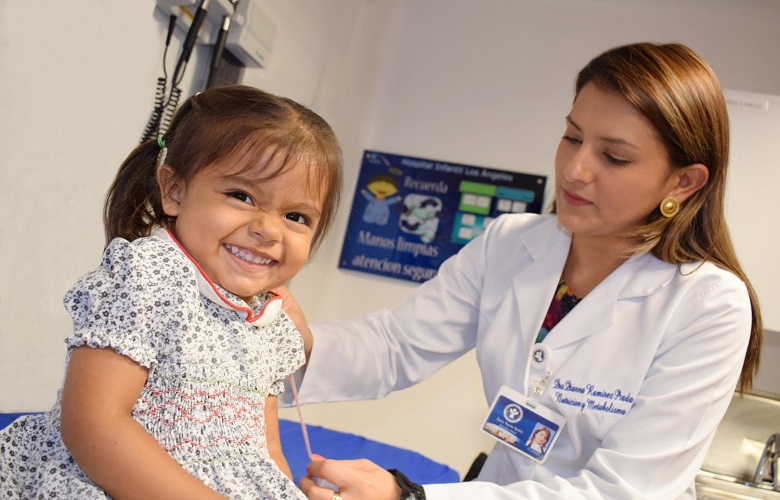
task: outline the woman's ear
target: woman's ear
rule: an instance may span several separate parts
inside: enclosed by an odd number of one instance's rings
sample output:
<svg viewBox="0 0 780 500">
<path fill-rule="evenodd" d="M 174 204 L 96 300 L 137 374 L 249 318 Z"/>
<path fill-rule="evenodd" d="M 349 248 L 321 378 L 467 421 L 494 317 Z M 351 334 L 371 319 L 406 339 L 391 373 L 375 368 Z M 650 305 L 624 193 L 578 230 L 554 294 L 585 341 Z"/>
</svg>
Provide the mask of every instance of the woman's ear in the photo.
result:
<svg viewBox="0 0 780 500">
<path fill-rule="evenodd" d="M 675 170 L 674 175 L 677 180 L 676 184 L 668 194 L 675 199 L 680 203 L 682 203 L 705 186 L 709 178 L 709 169 L 703 164 L 697 163 L 686 166 L 680 169 Z"/>
<path fill-rule="evenodd" d="M 165 163 L 157 172 L 156 176 L 159 187 L 162 206 L 165 214 L 171 217 L 175 217 L 179 215 L 181 203 L 181 197 L 183 193 L 183 183 L 171 166 Z"/>
</svg>

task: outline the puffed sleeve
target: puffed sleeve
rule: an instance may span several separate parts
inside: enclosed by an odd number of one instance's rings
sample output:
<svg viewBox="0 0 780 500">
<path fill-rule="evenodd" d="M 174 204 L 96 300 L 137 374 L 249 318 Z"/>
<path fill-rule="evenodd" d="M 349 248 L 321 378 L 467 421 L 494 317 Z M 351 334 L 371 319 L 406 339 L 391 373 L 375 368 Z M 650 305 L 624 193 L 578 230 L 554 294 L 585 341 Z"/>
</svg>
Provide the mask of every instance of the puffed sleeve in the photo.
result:
<svg viewBox="0 0 780 500">
<path fill-rule="evenodd" d="M 270 395 L 280 395 L 285 389 L 285 380 L 305 363 L 305 358 L 302 337 L 292 321 L 283 311 L 272 325 L 275 332 L 275 349 L 277 362 L 275 376 L 276 379 L 271 386 L 270 391 Z"/>
<path fill-rule="evenodd" d="M 65 340 L 68 348 L 84 345 L 97 348 L 108 347 L 148 368 L 152 368 L 156 357 L 158 339 L 163 329 L 166 318 L 164 304 L 177 299 L 171 295 L 182 289 L 181 284 L 186 272 L 185 263 L 178 265 L 174 248 L 156 238 L 142 238 L 131 243 L 123 239 L 114 239 L 104 252 L 100 267 L 80 278 L 65 295 L 64 304 L 74 323 L 73 333 Z"/>
</svg>

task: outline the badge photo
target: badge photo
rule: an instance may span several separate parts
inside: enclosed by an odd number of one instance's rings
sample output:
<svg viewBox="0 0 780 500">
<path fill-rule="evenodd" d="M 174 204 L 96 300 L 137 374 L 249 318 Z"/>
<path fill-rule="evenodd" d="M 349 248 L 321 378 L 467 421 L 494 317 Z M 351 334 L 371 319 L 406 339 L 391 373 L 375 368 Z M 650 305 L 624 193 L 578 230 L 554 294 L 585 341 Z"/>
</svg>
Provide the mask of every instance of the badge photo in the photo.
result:
<svg viewBox="0 0 780 500">
<path fill-rule="evenodd" d="M 481 430 L 511 449 L 539 463 L 543 463 L 558 437 L 559 433 L 565 422 L 564 417 L 542 406 L 531 407 L 528 403 L 526 397 L 506 386 L 502 386 L 494 401 L 482 426 Z"/>
</svg>

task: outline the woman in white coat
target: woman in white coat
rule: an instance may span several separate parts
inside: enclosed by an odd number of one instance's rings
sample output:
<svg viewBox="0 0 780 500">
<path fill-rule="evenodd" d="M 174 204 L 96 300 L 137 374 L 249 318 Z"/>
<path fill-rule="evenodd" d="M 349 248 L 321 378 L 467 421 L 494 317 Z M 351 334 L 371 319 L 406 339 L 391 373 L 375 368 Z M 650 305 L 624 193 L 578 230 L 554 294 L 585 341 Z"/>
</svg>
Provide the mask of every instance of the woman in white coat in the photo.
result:
<svg viewBox="0 0 780 500">
<path fill-rule="evenodd" d="M 381 311 L 358 320 L 308 326 L 291 299 L 287 308 L 304 334 L 309 360 L 299 394 L 303 402 L 377 398 L 419 382 L 471 349 L 475 348 L 488 403 L 506 396 L 529 416 L 538 413 L 553 422 L 557 431 L 548 445 L 544 462 L 503 443 L 496 444 L 475 482 L 418 486 L 369 462 L 322 460 L 311 462 L 308 473 L 339 486 L 338 492 L 304 477 L 301 487 L 312 500 L 405 499 L 694 498 L 694 479 L 735 388 L 748 390 L 756 370 L 761 346 L 761 319 L 755 295 L 734 254 L 724 219 L 724 195 L 729 143 L 727 107 L 719 84 L 710 67 L 686 46 L 646 44 L 618 47 L 595 58 L 577 76 L 574 100 L 555 159 L 555 201 L 551 215 L 510 215 L 497 218 L 483 234 L 442 265 L 437 276 L 418 288 L 396 311 Z"/>
</svg>

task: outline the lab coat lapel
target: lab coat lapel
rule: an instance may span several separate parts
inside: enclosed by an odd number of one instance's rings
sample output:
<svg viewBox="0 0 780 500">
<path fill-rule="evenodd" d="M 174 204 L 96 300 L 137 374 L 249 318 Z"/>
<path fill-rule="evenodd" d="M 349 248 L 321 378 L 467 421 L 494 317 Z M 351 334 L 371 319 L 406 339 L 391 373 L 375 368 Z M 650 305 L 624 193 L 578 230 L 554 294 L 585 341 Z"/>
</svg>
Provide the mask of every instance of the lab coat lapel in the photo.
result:
<svg viewBox="0 0 780 500">
<path fill-rule="evenodd" d="M 513 280 L 513 286 L 520 324 L 519 328 L 527 342 L 524 348 L 529 350 L 535 339 L 556 289 L 571 243 L 571 239 L 566 231 L 559 225 L 555 219 L 551 219 L 549 223 L 541 224 L 522 233 L 520 242 L 525 252 L 525 258 L 519 260 Z"/>
<path fill-rule="evenodd" d="M 651 295 L 659 291 L 673 279 L 677 266 L 661 261 L 648 254 L 630 258 L 611 274 L 590 293 L 555 327 L 545 341 L 553 349 L 561 348 L 578 341 L 596 332 L 610 327 L 614 323 L 618 305 L 621 300 Z"/>
</svg>

